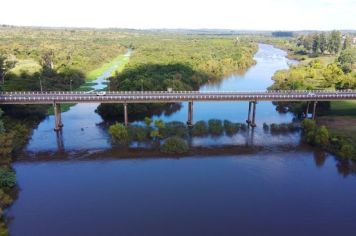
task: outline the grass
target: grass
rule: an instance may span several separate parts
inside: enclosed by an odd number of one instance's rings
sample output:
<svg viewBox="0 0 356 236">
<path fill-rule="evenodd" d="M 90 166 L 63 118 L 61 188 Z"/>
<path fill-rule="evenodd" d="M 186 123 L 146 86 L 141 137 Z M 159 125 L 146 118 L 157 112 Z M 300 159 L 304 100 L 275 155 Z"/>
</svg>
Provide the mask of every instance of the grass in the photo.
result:
<svg viewBox="0 0 356 236">
<path fill-rule="evenodd" d="M 86 77 L 87 81 L 92 81 L 96 79 L 96 78 L 100 76 L 106 71 L 116 64 L 119 64 L 121 61 L 121 65 L 115 70 L 117 71 L 122 70 L 124 66 L 128 61 L 129 58 L 128 58 L 123 55 L 119 55 L 111 61 L 102 65 L 102 66 L 94 70 L 87 73 Z"/>
<path fill-rule="evenodd" d="M 355 116 L 356 118 L 356 101 L 332 101 L 331 104 L 330 113 L 327 115 L 334 116 Z"/>
<path fill-rule="evenodd" d="M 319 124 L 324 125 L 328 128 L 331 133 L 351 138 L 356 144 L 356 117 L 354 116 L 325 116 L 319 118 L 318 121 Z"/>
<path fill-rule="evenodd" d="M 329 114 L 325 116 L 319 117 L 318 121 L 321 125 L 325 125 L 330 131 L 331 133 L 348 137 L 352 139 L 356 144 L 356 101 L 335 101 L 331 102 L 331 106 Z"/>
<path fill-rule="evenodd" d="M 103 65 L 99 68 L 88 73 L 92 78 L 87 82 L 80 86 L 79 88 L 75 89 L 75 91 L 91 91 L 93 90 L 92 86 L 94 86 L 98 83 L 93 82 L 89 82 L 94 80 L 99 76 L 100 76 L 107 70 L 116 64 L 121 64 L 112 72 L 112 76 L 113 74 L 121 72 L 124 68 L 124 66 L 128 63 L 129 59 L 129 57 L 125 57 L 124 55 L 121 55 L 117 57 L 112 61 Z M 77 105 L 74 103 L 72 104 L 62 104 L 61 107 L 61 111 L 64 112 L 69 111 L 72 106 Z M 48 115 L 53 115 L 54 113 L 53 107 L 50 107 L 48 111 Z"/>
</svg>

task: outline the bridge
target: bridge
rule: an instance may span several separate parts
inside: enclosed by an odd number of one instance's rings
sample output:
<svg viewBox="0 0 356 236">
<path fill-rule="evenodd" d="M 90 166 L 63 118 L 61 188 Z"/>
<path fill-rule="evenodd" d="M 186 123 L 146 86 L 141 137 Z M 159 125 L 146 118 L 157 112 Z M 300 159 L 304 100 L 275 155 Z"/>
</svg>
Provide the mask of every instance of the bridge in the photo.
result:
<svg viewBox="0 0 356 236">
<path fill-rule="evenodd" d="M 53 104 L 55 115 L 55 130 L 60 130 L 63 125 L 61 118 L 61 111 L 60 104 L 65 103 L 122 103 L 124 107 L 124 117 L 125 125 L 128 125 L 128 117 L 127 104 L 134 103 L 171 103 L 188 102 L 188 125 L 192 125 L 193 119 L 193 102 L 201 102 L 214 101 L 218 102 L 227 101 L 245 101 L 249 102 L 249 108 L 247 122 L 249 126 L 255 127 L 256 104 L 260 101 L 291 102 L 295 102 L 302 101 L 307 102 L 307 107 L 306 114 L 308 114 L 310 102 L 314 102 L 312 116 L 314 120 L 316 113 L 316 106 L 318 101 L 331 101 L 356 100 L 356 90 L 340 90 L 336 91 L 312 90 L 281 90 L 275 91 L 272 90 L 268 91 L 176 91 L 172 92 L 168 91 L 116 91 L 98 92 L 94 91 L 88 92 L 81 92 L 77 91 L 73 92 L 58 91 L 42 92 L 4 92 L 0 93 L 0 104 Z"/>
</svg>

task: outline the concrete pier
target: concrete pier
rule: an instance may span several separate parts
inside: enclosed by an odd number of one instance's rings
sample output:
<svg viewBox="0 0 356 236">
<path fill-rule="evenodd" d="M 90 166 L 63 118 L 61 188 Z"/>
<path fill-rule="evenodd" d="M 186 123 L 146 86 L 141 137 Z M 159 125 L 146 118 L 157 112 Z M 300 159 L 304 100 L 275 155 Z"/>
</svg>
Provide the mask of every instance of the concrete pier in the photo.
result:
<svg viewBox="0 0 356 236">
<path fill-rule="evenodd" d="M 305 112 L 305 118 L 308 118 L 309 111 L 310 103 L 308 100 Z"/>
<path fill-rule="evenodd" d="M 255 100 L 253 103 L 252 101 L 253 107 L 252 111 L 253 109 L 252 116 L 251 127 L 254 127 L 252 128 L 256 127 L 255 119 L 256 117 L 256 106 L 257 102 Z"/>
<path fill-rule="evenodd" d="M 61 108 L 59 103 L 53 103 L 54 110 L 55 122 L 54 130 L 57 131 L 62 130 L 60 129 L 64 126 L 63 125 L 61 117 Z"/>
<path fill-rule="evenodd" d="M 319 102 L 315 101 L 314 100 L 313 108 L 312 119 L 314 120 L 316 117 L 316 111 L 317 103 Z"/>
<path fill-rule="evenodd" d="M 128 116 L 127 105 L 125 102 L 124 107 L 124 122 L 125 126 L 128 126 Z"/>
<path fill-rule="evenodd" d="M 251 108 L 252 102 L 249 102 L 248 115 L 246 122 L 248 125 L 249 126 L 251 122 Z"/>
<path fill-rule="evenodd" d="M 187 124 L 188 126 L 192 126 L 193 124 L 193 102 L 191 101 L 189 102 L 188 103 L 188 117 Z"/>
</svg>

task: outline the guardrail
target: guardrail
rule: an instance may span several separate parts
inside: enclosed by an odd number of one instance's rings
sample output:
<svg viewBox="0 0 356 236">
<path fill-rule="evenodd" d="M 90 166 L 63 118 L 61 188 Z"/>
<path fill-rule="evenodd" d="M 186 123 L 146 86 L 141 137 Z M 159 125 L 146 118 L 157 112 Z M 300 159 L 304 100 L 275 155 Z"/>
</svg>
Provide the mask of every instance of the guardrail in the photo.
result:
<svg viewBox="0 0 356 236">
<path fill-rule="evenodd" d="M 276 93 L 280 94 L 301 93 L 356 93 L 356 90 L 257 90 L 253 91 L 248 91 L 170 91 L 172 92 L 166 91 L 107 91 L 103 92 L 95 91 L 54 91 L 42 91 L 44 92 L 36 91 L 22 91 L 4 92 L 0 92 L 0 96 L 15 95 L 94 95 L 102 93 L 109 94 L 198 94 L 202 93 L 207 94 L 237 94 L 242 93 L 257 94 Z"/>
</svg>

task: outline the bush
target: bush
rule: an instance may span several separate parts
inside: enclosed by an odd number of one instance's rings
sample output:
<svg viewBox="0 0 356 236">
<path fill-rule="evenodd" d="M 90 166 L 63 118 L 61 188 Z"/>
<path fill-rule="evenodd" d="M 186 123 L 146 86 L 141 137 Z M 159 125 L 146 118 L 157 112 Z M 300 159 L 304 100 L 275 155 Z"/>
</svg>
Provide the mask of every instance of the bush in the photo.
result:
<svg viewBox="0 0 356 236">
<path fill-rule="evenodd" d="M 115 142 L 118 142 L 122 144 L 127 144 L 129 141 L 129 136 L 127 128 L 123 125 L 119 123 L 117 123 L 115 124 L 110 126 L 109 131 L 110 134 Z"/>
<path fill-rule="evenodd" d="M 164 127 L 160 130 L 161 134 L 160 134 L 162 138 L 167 138 L 172 136 L 176 136 L 181 138 L 185 138 L 188 137 L 188 129 L 186 125 L 182 122 L 172 121 L 174 122 L 167 122 Z"/>
<path fill-rule="evenodd" d="M 137 126 L 129 126 L 128 128 L 129 138 L 130 136 L 129 140 L 141 142 L 147 140 L 149 136 L 150 130 L 151 129 L 147 127 Z"/>
<path fill-rule="evenodd" d="M 223 132 L 223 128 L 222 121 L 220 120 L 214 119 L 212 119 L 208 121 L 209 129 L 209 133 L 213 135 L 221 135 Z"/>
<path fill-rule="evenodd" d="M 203 136 L 208 134 L 208 127 L 206 122 L 204 121 L 199 121 L 195 123 L 192 129 L 192 135 L 195 136 Z"/>
<path fill-rule="evenodd" d="M 224 126 L 225 132 L 228 136 L 232 136 L 236 134 L 238 131 L 240 127 L 240 124 L 231 122 L 232 121 L 224 120 Z"/>
<path fill-rule="evenodd" d="M 15 172 L 11 170 L 8 168 L 1 167 L 0 170 L 0 187 L 3 188 L 11 188 L 15 186 L 16 184 L 16 177 Z"/>
<path fill-rule="evenodd" d="M 352 145 L 348 144 L 344 144 L 341 148 L 339 153 L 341 157 L 346 158 L 353 158 L 354 149 Z"/>
<path fill-rule="evenodd" d="M 328 145 L 329 141 L 329 133 L 326 127 L 324 126 L 322 126 L 318 128 L 315 133 L 315 144 L 322 147 L 326 147 Z"/>
<path fill-rule="evenodd" d="M 189 149 L 188 145 L 184 139 L 177 137 L 170 137 L 165 140 L 163 145 L 160 147 L 161 152 L 171 154 L 180 154 L 185 153 L 189 151 Z"/>
<path fill-rule="evenodd" d="M 317 126 L 315 120 L 308 119 L 304 119 L 301 125 L 302 128 L 306 133 L 310 131 L 315 131 Z"/>
</svg>

